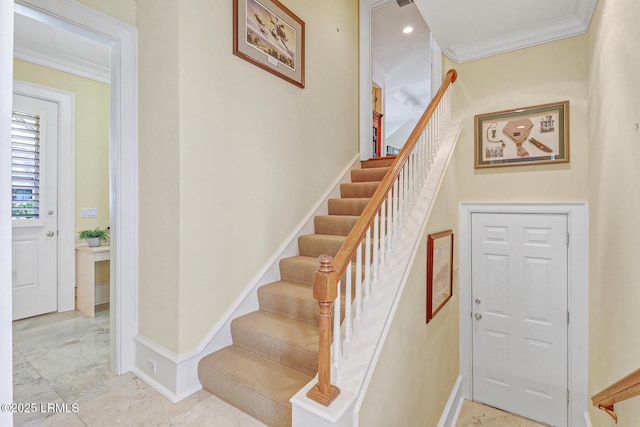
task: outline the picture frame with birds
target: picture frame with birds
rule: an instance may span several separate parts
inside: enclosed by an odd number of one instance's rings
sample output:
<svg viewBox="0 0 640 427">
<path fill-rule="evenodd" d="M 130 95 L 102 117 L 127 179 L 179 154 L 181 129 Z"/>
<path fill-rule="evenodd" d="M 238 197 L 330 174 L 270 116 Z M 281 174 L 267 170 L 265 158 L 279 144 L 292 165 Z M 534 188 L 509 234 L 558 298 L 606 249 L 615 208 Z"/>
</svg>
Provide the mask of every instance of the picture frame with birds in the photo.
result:
<svg viewBox="0 0 640 427">
<path fill-rule="evenodd" d="M 305 23 L 285 6 L 277 0 L 234 0 L 233 7 L 234 16 L 233 29 L 233 53 L 238 56 L 299 87 L 304 89 L 305 81 Z"/>
</svg>

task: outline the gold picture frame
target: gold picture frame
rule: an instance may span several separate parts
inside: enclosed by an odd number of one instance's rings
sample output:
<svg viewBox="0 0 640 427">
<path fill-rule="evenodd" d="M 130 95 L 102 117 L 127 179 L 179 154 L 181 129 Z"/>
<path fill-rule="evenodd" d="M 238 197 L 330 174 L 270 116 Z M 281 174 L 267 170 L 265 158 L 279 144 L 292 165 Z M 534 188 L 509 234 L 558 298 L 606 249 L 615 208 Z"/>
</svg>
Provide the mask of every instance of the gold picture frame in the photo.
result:
<svg viewBox="0 0 640 427">
<path fill-rule="evenodd" d="M 238 56 L 291 83 L 301 88 L 305 87 L 305 23 L 297 16 L 277 0 L 233 0 L 233 53 Z"/>
<path fill-rule="evenodd" d="M 426 323 L 428 324 L 452 297 L 453 291 L 453 255 L 454 235 L 452 230 L 447 230 L 437 233 L 429 234 L 427 245 L 427 278 Z"/>
<path fill-rule="evenodd" d="M 474 152 L 475 168 L 527 165 L 532 165 L 569 162 L 569 101 L 563 101 L 515 109 L 477 115 L 474 120 L 475 128 L 475 148 Z"/>
</svg>

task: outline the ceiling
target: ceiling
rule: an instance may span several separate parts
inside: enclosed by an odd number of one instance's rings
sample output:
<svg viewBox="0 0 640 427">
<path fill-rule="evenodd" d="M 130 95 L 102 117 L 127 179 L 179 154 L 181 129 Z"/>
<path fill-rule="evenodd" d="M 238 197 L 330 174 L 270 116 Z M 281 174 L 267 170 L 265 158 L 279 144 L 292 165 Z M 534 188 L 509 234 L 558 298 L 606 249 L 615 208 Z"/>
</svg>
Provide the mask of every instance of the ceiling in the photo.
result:
<svg viewBox="0 0 640 427">
<path fill-rule="evenodd" d="M 102 43 L 61 28 L 37 20 L 19 13 L 14 13 L 14 56 L 20 59 L 106 83 L 110 82 L 110 47 Z"/>
<path fill-rule="evenodd" d="M 415 0 L 417 7 L 425 18 L 434 36 L 443 52 L 457 62 L 463 62 L 563 38 L 583 34 L 587 31 L 597 0 L 419 0 Z"/>
</svg>

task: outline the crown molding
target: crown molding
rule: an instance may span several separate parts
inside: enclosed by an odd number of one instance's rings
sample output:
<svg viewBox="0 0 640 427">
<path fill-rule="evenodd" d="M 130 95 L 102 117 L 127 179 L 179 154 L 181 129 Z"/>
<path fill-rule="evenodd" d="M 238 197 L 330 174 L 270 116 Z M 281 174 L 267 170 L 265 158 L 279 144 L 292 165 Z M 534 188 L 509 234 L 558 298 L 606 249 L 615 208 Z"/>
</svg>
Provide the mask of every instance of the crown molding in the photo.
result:
<svg viewBox="0 0 640 427">
<path fill-rule="evenodd" d="M 473 60 L 583 34 L 587 33 L 597 0 L 575 0 L 575 4 L 569 12 L 558 7 L 557 13 L 547 13 L 544 18 L 534 16 L 530 19 L 523 19 L 523 24 L 503 30 L 495 30 L 500 26 L 502 13 L 486 6 L 472 6 L 464 0 L 453 0 L 450 6 L 445 8 L 436 0 L 416 0 L 417 5 L 430 26 L 434 36 L 446 56 L 459 63 Z M 522 4 L 520 14 L 525 17 L 531 15 L 537 5 L 530 1 Z M 468 26 L 478 27 L 472 38 L 465 30 Z M 487 22 L 486 28 L 479 27 L 476 22 Z"/>
</svg>

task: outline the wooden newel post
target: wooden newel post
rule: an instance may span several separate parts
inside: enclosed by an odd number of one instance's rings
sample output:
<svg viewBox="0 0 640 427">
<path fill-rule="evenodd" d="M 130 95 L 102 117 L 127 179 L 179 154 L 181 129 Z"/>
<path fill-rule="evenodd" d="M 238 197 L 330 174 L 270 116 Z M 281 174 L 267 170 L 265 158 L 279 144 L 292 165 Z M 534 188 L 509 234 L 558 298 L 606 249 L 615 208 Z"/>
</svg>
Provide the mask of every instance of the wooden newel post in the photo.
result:
<svg viewBox="0 0 640 427">
<path fill-rule="evenodd" d="M 308 391 L 307 397 L 327 407 L 340 393 L 340 389 L 331 384 L 331 360 L 330 356 L 331 336 L 331 308 L 334 301 L 337 296 L 337 276 L 332 265 L 333 258 L 328 255 L 322 255 L 319 257 L 320 267 L 314 274 L 313 289 L 313 296 L 318 302 L 320 310 L 319 319 L 319 349 L 318 372 L 318 383 Z"/>
</svg>

